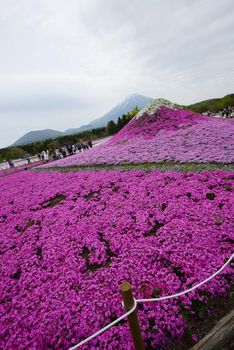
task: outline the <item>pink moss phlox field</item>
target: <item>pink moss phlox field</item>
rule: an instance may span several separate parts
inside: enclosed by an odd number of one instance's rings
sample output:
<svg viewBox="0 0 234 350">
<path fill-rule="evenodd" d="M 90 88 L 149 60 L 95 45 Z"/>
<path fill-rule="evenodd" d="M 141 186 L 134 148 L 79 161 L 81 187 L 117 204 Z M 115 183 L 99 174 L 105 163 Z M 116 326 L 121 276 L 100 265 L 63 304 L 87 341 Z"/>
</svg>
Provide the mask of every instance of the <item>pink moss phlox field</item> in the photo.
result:
<svg viewBox="0 0 234 350">
<path fill-rule="evenodd" d="M 139 118 L 133 118 L 127 126 L 120 130 L 120 132 L 111 139 L 110 143 L 114 143 L 118 141 L 127 140 L 139 136 L 150 140 L 155 137 L 160 130 L 165 130 L 176 131 L 182 127 L 186 127 L 196 125 L 199 121 L 208 120 L 208 116 L 203 116 L 190 111 L 179 109 L 174 110 L 164 106 L 161 106 L 156 113 L 152 115 L 144 114 Z"/>
<path fill-rule="evenodd" d="M 121 131 L 106 143 L 81 154 L 77 154 L 68 158 L 56 161 L 43 167 L 69 166 L 99 164 L 141 163 L 149 162 L 160 162 L 164 161 L 181 162 L 194 162 L 199 163 L 210 162 L 229 163 L 234 162 L 234 121 L 225 119 L 204 116 L 188 111 L 179 109 L 173 110 L 166 107 L 161 107 L 155 115 L 144 115 L 138 119 L 134 119 L 127 124 Z"/>
<path fill-rule="evenodd" d="M 232 253 L 234 235 L 233 231 L 234 173 L 221 171 L 198 173 L 169 173 L 135 171 L 127 172 L 53 173 L 34 173 L 30 171 L 0 179 L 0 260 L 1 264 L 0 301 L 0 349 L 30 349 L 35 350 L 66 349 L 87 337 L 123 313 L 119 285 L 124 280 L 131 282 L 136 298 L 166 295 L 184 290 L 201 281 L 217 270 Z M 193 315 L 195 303 L 201 302 L 205 304 L 209 298 L 226 295 L 233 272 L 230 265 L 217 277 L 196 291 L 178 299 L 168 301 L 143 304 L 139 306 L 138 313 L 146 345 L 152 348 L 165 348 L 173 344 L 183 336 L 186 328 L 186 321 L 183 316 L 184 311 Z M 86 345 L 81 349 L 133 349 L 126 319 Z"/>
</svg>

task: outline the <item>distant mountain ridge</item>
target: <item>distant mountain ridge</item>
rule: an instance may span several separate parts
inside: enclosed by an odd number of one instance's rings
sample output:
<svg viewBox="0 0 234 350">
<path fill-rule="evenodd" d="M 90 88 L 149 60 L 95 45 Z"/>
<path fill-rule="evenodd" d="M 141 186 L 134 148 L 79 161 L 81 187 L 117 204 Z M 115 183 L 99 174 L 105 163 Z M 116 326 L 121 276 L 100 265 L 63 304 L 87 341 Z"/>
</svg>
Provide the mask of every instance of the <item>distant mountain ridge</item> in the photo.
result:
<svg viewBox="0 0 234 350">
<path fill-rule="evenodd" d="M 106 126 L 110 120 L 117 121 L 118 117 L 121 117 L 122 115 L 127 113 L 137 106 L 140 110 L 143 108 L 153 99 L 139 94 L 131 94 L 108 112 L 101 117 L 93 120 L 93 121 L 86 125 L 84 125 L 78 128 L 72 128 L 68 129 L 63 132 L 51 129 L 47 129 L 34 131 L 31 131 L 24 135 L 12 144 L 12 146 L 19 146 L 38 141 L 42 141 L 47 139 L 54 138 L 67 135 L 74 134 L 84 131 L 97 128 Z"/>
<path fill-rule="evenodd" d="M 11 145 L 14 146 L 18 146 L 28 144 L 33 142 L 42 141 L 47 139 L 54 138 L 60 136 L 61 136 L 65 133 L 56 130 L 50 129 L 45 129 L 41 130 L 31 131 L 24 135 Z"/>
</svg>

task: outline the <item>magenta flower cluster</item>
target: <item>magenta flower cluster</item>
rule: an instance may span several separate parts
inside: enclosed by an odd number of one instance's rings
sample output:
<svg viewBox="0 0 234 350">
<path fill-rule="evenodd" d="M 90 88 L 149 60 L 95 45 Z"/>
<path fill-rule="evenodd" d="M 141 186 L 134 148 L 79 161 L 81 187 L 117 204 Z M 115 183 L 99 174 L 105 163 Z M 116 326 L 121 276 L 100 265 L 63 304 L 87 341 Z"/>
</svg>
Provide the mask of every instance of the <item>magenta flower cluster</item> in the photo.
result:
<svg viewBox="0 0 234 350">
<path fill-rule="evenodd" d="M 229 163 L 234 162 L 234 121 L 218 118 L 204 116 L 188 111 L 179 109 L 173 110 L 166 107 L 161 107 L 155 115 L 144 115 L 138 119 L 134 119 L 129 123 L 116 135 L 108 142 L 86 152 L 45 165 L 45 167 L 61 167 L 81 165 L 102 164 L 140 163 L 169 161 L 174 162 L 194 162 L 198 163 L 211 162 Z"/>
<path fill-rule="evenodd" d="M 181 291 L 204 279 L 217 270 L 231 254 L 234 235 L 233 229 L 234 219 L 233 201 L 234 173 L 226 173 L 222 171 L 198 173 L 169 173 L 134 171 L 127 172 L 51 173 L 35 173 L 29 171 L 0 179 L 0 268 L 0 349 L 29 349 L 33 350 L 66 349 L 85 338 L 119 316 L 123 313 L 119 285 L 124 280 L 131 282 L 136 298 L 162 296 Z M 181 338 L 186 330 L 186 322 L 182 315 L 182 309 L 192 314 L 195 300 L 206 302 L 210 296 L 225 295 L 229 288 L 229 283 L 233 275 L 232 267 L 227 267 L 220 275 L 196 291 L 178 299 L 155 303 L 147 303 L 140 306 L 138 312 L 145 342 L 152 348 L 165 348 Z M 86 345 L 82 349 L 133 349 L 127 321 L 123 321 Z"/>
</svg>

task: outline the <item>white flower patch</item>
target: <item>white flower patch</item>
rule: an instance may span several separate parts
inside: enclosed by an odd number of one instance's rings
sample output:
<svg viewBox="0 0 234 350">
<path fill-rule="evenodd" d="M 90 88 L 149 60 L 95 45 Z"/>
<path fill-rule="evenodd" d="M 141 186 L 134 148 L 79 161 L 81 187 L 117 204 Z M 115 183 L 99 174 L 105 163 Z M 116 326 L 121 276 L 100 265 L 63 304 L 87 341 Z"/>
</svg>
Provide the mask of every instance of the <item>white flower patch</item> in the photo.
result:
<svg viewBox="0 0 234 350">
<path fill-rule="evenodd" d="M 169 108 L 172 109 L 176 109 L 177 107 L 177 105 L 170 101 L 162 98 L 158 99 L 155 99 L 153 100 L 148 104 L 141 110 L 139 112 L 135 117 L 137 119 L 141 117 L 144 113 L 151 115 L 155 114 L 160 106 L 164 106 Z"/>
</svg>

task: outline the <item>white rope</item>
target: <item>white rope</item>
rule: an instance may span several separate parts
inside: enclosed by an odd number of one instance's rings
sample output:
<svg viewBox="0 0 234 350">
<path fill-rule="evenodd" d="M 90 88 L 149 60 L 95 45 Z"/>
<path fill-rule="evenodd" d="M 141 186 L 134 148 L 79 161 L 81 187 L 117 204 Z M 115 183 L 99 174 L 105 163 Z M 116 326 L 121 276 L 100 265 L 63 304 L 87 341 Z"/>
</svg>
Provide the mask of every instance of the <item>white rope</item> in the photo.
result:
<svg viewBox="0 0 234 350">
<path fill-rule="evenodd" d="M 137 303 L 150 302 L 161 301 L 163 300 L 175 298 L 186 294 L 198 288 L 212 279 L 216 276 L 230 263 L 234 256 L 234 252 L 227 261 L 222 266 L 222 267 L 210 276 L 198 284 L 182 292 L 170 295 L 157 298 L 141 299 L 135 299 L 134 297 L 134 304 L 132 308 L 127 312 L 118 318 L 114 321 L 110 323 L 103 328 L 84 340 L 70 348 L 68 349 L 70 350 L 74 350 L 88 342 L 92 339 L 104 332 L 131 314 L 136 309 Z"/>
<path fill-rule="evenodd" d="M 83 345 L 92 339 L 104 332 L 110 328 L 115 325 L 126 317 L 130 315 L 133 311 L 135 311 L 137 304 L 136 300 L 134 298 L 134 304 L 132 308 L 127 312 L 118 318 L 114 321 L 110 323 L 106 326 L 89 337 L 77 344 L 70 348 L 68 349 L 70 350 L 74 350 Z"/>
</svg>

